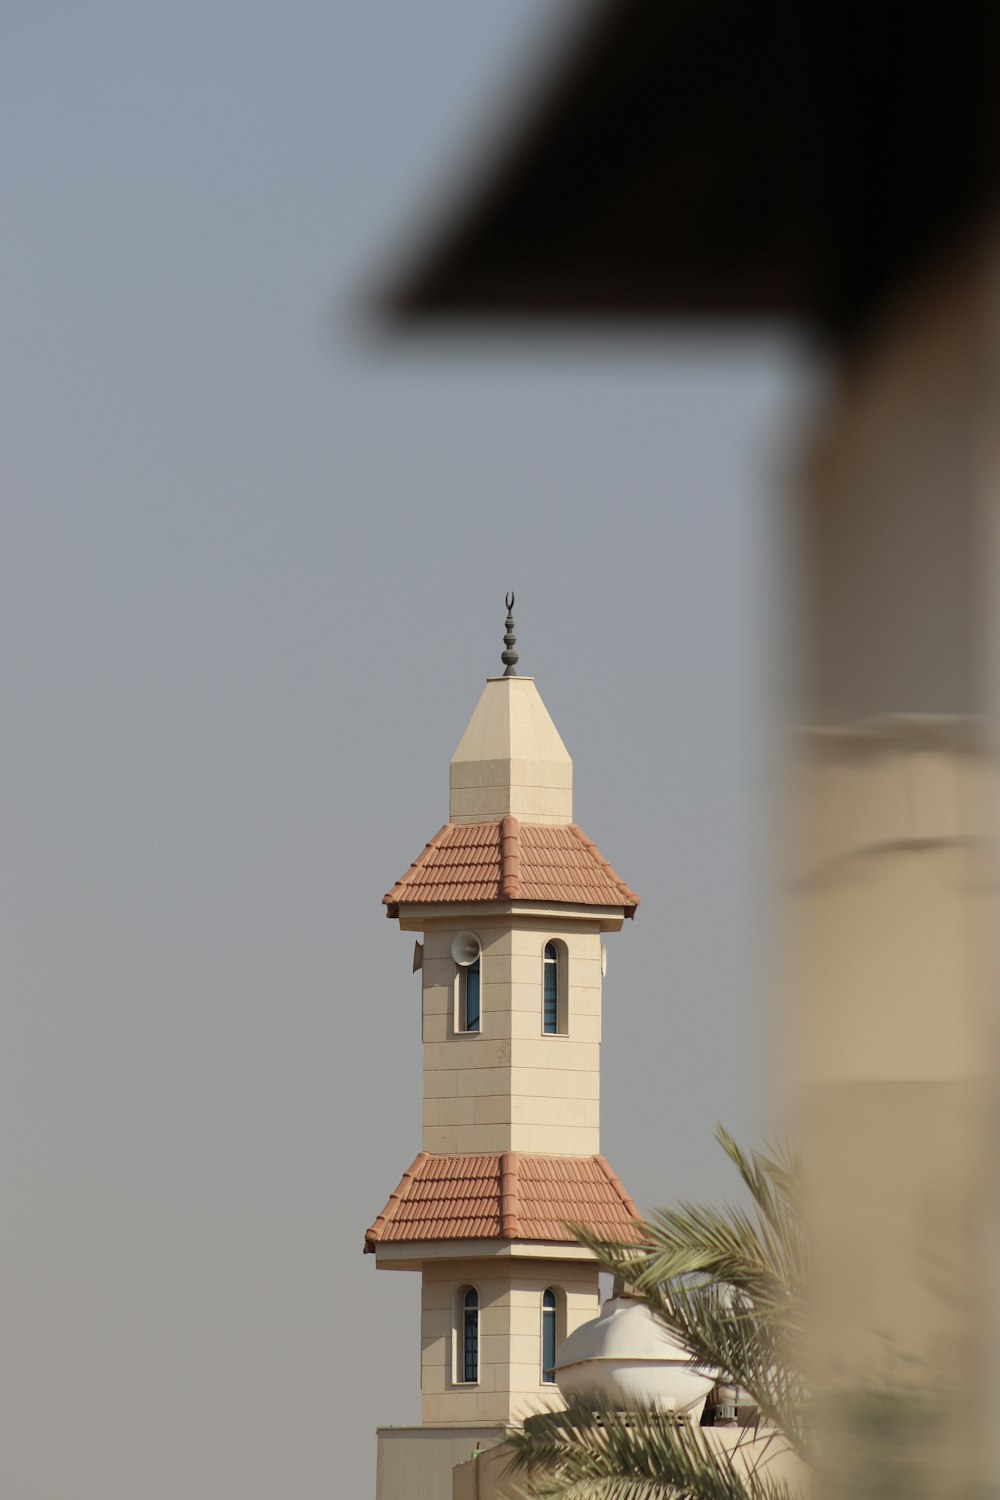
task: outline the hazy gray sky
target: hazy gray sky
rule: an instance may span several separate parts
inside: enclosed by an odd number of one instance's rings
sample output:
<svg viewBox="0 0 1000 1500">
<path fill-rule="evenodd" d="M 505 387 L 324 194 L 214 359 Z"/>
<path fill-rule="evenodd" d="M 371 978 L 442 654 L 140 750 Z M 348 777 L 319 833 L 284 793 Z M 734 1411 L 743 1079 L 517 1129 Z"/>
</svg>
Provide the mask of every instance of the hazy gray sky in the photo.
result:
<svg viewBox="0 0 1000 1500">
<path fill-rule="evenodd" d="M 609 943 L 603 1074 L 603 1150 L 641 1203 L 726 1192 L 730 1178 L 710 1135 L 717 1118 L 751 1138 L 768 1122 L 760 1007 L 768 957 L 761 917 L 770 854 L 763 808 L 772 774 L 764 707 L 774 655 L 774 558 L 765 523 L 799 368 L 777 340 L 367 341 L 351 306 L 429 200 L 530 36 L 534 0 L 366 0 L 364 5 L 236 0 L 7 0 L 0 12 L 4 490 L 0 603 L 4 730 L 0 1159 L 3 1202 L 0 1493 L 15 1500 L 316 1500 L 374 1493 L 375 1424 L 419 1421 L 418 1283 L 361 1257 L 363 1233 L 420 1145 L 419 993 L 407 937 L 385 920 L 379 898 L 447 816 L 447 763 L 501 647 L 504 590 L 517 590 L 518 647 L 576 763 L 576 818 L 643 898 L 637 921 Z"/>
</svg>

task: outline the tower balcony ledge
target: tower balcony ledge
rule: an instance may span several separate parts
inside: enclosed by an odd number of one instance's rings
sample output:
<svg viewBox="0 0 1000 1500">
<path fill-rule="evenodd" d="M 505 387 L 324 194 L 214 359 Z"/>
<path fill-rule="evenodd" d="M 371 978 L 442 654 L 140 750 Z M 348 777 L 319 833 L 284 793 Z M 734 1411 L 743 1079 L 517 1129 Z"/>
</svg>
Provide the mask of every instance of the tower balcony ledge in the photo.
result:
<svg viewBox="0 0 1000 1500">
<path fill-rule="evenodd" d="M 375 1247 L 375 1264 L 378 1269 L 419 1270 L 428 1262 L 478 1259 L 495 1261 L 517 1259 L 591 1262 L 596 1257 L 584 1246 L 570 1242 L 534 1241 L 524 1240 L 513 1241 L 483 1238 L 479 1239 L 457 1239 L 383 1243 Z"/>
<path fill-rule="evenodd" d="M 466 924 L 475 922 L 514 919 L 521 923 L 537 921 L 540 927 L 555 921 L 576 921 L 596 924 L 601 932 L 618 932 L 622 928 L 625 914 L 621 908 L 565 903 L 518 901 L 493 902 L 399 903 L 395 912 L 387 908 L 388 917 L 398 916 L 400 930 L 419 932 L 438 925 L 444 926 L 459 920 Z"/>
</svg>

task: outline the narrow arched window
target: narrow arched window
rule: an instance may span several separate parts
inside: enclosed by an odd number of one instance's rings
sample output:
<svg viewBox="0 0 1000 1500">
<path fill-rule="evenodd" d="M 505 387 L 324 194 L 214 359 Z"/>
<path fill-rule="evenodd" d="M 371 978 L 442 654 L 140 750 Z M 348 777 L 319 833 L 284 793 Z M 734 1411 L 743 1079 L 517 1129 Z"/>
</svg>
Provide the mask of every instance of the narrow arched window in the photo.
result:
<svg viewBox="0 0 1000 1500">
<path fill-rule="evenodd" d="M 465 1292 L 462 1305 L 462 1380 L 467 1383 L 479 1382 L 479 1297 L 475 1288 L 470 1287 Z"/>
<path fill-rule="evenodd" d="M 481 1005 L 480 1001 L 481 981 L 480 957 L 478 955 L 473 962 L 460 970 L 460 1030 L 468 1032 L 479 1032 L 481 1020 Z"/>
<path fill-rule="evenodd" d="M 557 1343 L 557 1299 L 553 1289 L 549 1288 L 543 1292 L 541 1314 L 541 1383 L 555 1383 L 556 1378 L 554 1369 Z"/>
<path fill-rule="evenodd" d="M 548 1035 L 568 1035 L 568 951 L 565 943 L 557 938 L 545 942 L 542 955 L 542 1033 Z"/>
<path fill-rule="evenodd" d="M 557 1034 L 559 1027 L 559 955 L 555 943 L 550 942 L 545 945 L 543 961 L 543 1033 L 548 1034 Z"/>
</svg>

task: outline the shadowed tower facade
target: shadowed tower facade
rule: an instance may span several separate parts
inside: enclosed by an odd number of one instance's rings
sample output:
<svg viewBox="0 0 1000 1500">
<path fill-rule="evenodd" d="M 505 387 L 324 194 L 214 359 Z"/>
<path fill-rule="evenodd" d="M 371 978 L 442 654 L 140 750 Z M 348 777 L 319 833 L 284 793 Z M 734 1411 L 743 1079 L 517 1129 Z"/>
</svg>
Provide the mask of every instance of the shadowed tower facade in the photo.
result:
<svg viewBox="0 0 1000 1500">
<path fill-rule="evenodd" d="M 419 1271 L 422 1290 L 422 1427 L 380 1429 L 378 1500 L 423 1496 L 451 1500 L 451 1466 L 498 1440 L 533 1411 L 562 1404 L 551 1372 L 557 1346 L 574 1328 L 599 1312 L 598 1269 L 566 1225 L 582 1221 L 607 1238 L 627 1236 L 636 1209 L 600 1152 L 599 1117 L 603 937 L 634 915 L 638 900 L 573 820 L 571 760 L 532 680 L 517 674 L 510 595 L 503 657 L 505 676 L 489 679 L 451 761 L 449 819 L 384 899 L 389 916 L 422 937 L 416 960 L 422 976 L 423 1146 L 365 1237 L 379 1268 Z"/>
</svg>

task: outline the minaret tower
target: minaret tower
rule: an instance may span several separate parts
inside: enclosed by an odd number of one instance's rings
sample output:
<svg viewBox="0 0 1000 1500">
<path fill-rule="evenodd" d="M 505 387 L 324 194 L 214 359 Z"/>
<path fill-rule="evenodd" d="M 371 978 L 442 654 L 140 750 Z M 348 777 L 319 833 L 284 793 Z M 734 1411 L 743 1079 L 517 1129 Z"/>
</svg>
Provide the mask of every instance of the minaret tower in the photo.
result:
<svg viewBox="0 0 1000 1500">
<path fill-rule="evenodd" d="M 378 1267 L 421 1271 L 423 1427 L 380 1430 L 379 1500 L 415 1494 L 418 1469 L 425 1477 L 421 1495 L 451 1497 L 450 1466 L 502 1437 L 532 1411 L 562 1404 L 551 1373 L 556 1347 L 574 1328 L 599 1312 L 598 1269 L 566 1225 L 582 1221 L 606 1238 L 627 1238 L 636 1209 L 599 1151 L 599 1066 L 604 936 L 634 915 L 638 900 L 573 821 L 571 760 L 531 678 L 517 676 L 512 594 L 508 594 L 503 676 L 489 679 L 450 764 L 450 818 L 384 899 L 389 917 L 424 937 L 414 956 L 422 977 L 423 1147 L 365 1237 Z"/>
</svg>

